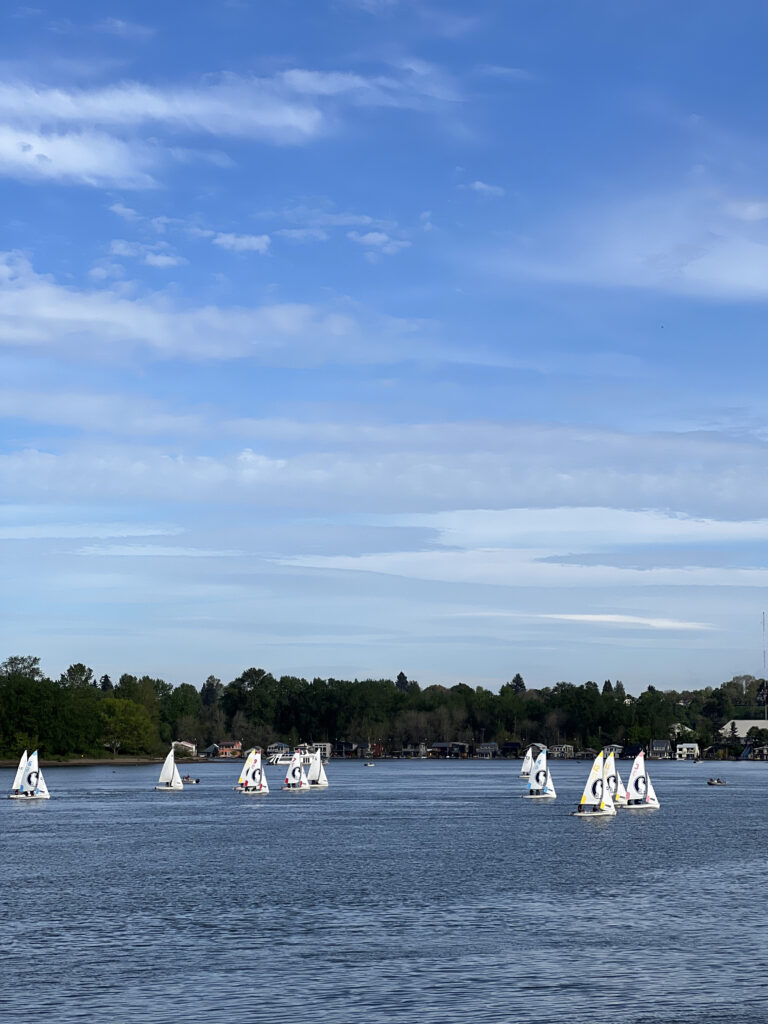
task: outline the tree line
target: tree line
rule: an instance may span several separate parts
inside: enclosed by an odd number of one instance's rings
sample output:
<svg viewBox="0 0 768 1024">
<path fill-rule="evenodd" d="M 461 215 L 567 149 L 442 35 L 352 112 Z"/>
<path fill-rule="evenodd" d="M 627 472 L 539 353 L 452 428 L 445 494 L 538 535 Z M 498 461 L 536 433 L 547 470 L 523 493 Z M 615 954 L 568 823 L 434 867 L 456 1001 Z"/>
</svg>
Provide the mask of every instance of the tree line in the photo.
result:
<svg viewBox="0 0 768 1024">
<path fill-rule="evenodd" d="M 734 744 L 734 737 L 718 735 L 722 725 L 731 718 L 763 718 L 766 681 L 747 675 L 698 690 L 660 690 L 650 684 L 639 697 L 628 696 L 621 682 L 556 683 L 553 687 L 528 688 L 519 672 L 497 692 L 465 684 L 421 686 L 401 672 L 396 679 L 344 680 L 273 675 L 262 668 L 250 668 L 226 684 L 210 675 L 200 687 L 185 682 L 175 687 L 159 678 L 122 674 L 115 683 L 107 674 L 98 678 L 83 662 L 71 665 L 57 680 L 45 676 L 35 656 L 10 656 L 0 664 L 0 756 L 14 757 L 23 749 L 40 749 L 45 757 L 132 755 L 160 755 L 174 739 L 192 741 L 201 749 L 224 739 L 241 739 L 245 747 L 282 741 L 374 743 L 389 753 L 431 742 L 518 742 L 571 743 L 577 750 L 612 743 L 647 745 L 652 738 L 697 741 L 703 749 L 717 741 Z M 768 741 L 766 729 L 757 740 Z"/>
</svg>

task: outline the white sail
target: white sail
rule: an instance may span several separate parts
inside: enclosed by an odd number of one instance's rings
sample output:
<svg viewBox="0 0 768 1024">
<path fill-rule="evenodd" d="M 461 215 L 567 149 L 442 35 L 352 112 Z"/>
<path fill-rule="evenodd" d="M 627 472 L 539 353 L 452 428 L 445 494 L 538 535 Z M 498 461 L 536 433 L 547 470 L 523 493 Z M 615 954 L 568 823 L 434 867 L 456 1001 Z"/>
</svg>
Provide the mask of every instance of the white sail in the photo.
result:
<svg viewBox="0 0 768 1024">
<path fill-rule="evenodd" d="M 533 756 L 532 747 L 528 747 L 525 753 L 523 762 L 519 776 L 521 778 L 528 778 L 530 774 L 533 764 Z"/>
<path fill-rule="evenodd" d="M 22 769 L 17 790 L 8 795 L 13 799 L 49 799 L 50 795 L 39 766 L 38 753 L 36 749 L 27 759 Z"/>
<path fill-rule="evenodd" d="M 647 773 L 644 755 L 642 750 L 636 757 L 632 767 L 627 785 L 627 809 L 655 809 L 659 807 L 659 802 Z"/>
<path fill-rule="evenodd" d="M 175 791 L 183 789 L 183 784 L 176 765 L 173 748 L 171 749 L 163 764 L 158 781 L 158 785 L 154 788 L 160 791 L 173 790 Z"/>
<path fill-rule="evenodd" d="M 530 773 L 526 793 L 522 796 L 529 799 L 540 799 L 544 798 L 553 799 L 556 795 L 547 763 L 547 754 L 546 749 L 542 749 L 536 759 Z"/>
<path fill-rule="evenodd" d="M 239 789 L 243 787 L 246 780 L 256 754 L 256 749 L 254 748 L 249 751 L 237 781 L 236 788 Z"/>
<path fill-rule="evenodd" d="M 309 789 L 310 786 L 303 768 L 301 751 L 297 749 L 294 753 L 290 764 L 286 773 L 284 788 L 295 790 L 304 789 Z"/>
<path fill-rule="evenodd" d="M 620 778 L 615 762 L 615 756 L 612 750 L 605 759 L 605 766 L 604 771 L 607 782 L 614 804 L 623 806 L 626 802 L 626 792 Z"/>
<path fill-rule="evenodd" d="M 314 786 L 323 788 L 328 787 L 329 783 L 322 762 L 321 751 L 318 749 L 313 752 L 312 758 L 307 773 L 307 778 L 311 786 Z"/>
<path fill-rule="evenodd" d="M 604 762 L 603 769 L 603 780 L 602 795 L 599 806 L 600 813 L 607 816 L 615 816 L 617 812 L 615 803 L 607 770 L 607 762 Z"/>
<path fill-rule="evenodd" d="M 248 770 L 246 781 L 243 787 L 243 792 L 265 794 L 269 792 L 269 788 L 266 776 L 262 762 L 262 753 L 259 747 L 254 752 L 254 756 Z"/>
<path fill-rule="evenodd" d="M 16 793 L 19 791 L 24 772 L 28 759 L 28 751 L 25 749 L 19 761 L 12 787 L 12 792 Z"/>
<path fill-rule="evenodd" d="M 603 792 L 603 780 L 604 758 L 602 750 L 595 758 L 582 794 L 580 802 L 580 806 L 598 806 L 602 800 Z"/>
</svg>

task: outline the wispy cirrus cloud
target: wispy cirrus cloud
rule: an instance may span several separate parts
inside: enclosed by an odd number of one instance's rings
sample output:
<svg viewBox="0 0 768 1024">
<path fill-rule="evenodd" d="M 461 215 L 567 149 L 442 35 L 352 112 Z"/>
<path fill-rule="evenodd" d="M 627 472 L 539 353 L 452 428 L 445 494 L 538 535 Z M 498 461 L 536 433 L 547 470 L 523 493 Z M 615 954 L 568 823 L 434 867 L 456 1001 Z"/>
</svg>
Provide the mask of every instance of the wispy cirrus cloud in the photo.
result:
<svg viewBox="0 0 768 1024">
<path fill-rule="evenodd" d="M 585 206 L 559 218 L 556 224 L 539 227 L 534 237 L 526 239 L 525 249 L 497 251 L 484 266 L 514 277 L 633 290 L 649 290 L 691 297 L 766 301 L 768 291 L 768 205 L 759 200 L 745 200 L 724 194 L 720 189 L 690 187 L 684 190 L 665 192 Z"/>
<path fill-rule="evenodd" d="M 155 35 L 155 28 L 115 17 L 107 17 L 96 23 L 93 27 L 96 32 L 131 40 L 143 40 L 148 39 Z"/>
</svg>

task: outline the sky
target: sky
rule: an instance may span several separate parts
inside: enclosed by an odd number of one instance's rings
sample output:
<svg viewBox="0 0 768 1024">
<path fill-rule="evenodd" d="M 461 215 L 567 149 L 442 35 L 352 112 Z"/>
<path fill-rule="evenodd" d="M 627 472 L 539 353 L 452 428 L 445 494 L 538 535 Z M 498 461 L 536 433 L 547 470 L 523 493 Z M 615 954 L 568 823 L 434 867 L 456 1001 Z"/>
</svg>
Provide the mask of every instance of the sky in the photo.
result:
<svg viewBox="0 0 768 1024">
<path fill-rule="evenodd" d="M 199 684 L 211 673 L 227 681 L 249 666 L 308 677 L 392 678 L 400 671 L 424 685 L 466 683 L 496 690 L 519 671 L 529 687 L 621 679 L 628 690 L 713 687 L 737 674 L 763 674 L 762 613 L 768 606 L 768 481 L 765 350 L 768 273 L 768 143 L 765 136 L 767 10 L 763 2 L 567 0 L 201 0 L 181 2 L 7 2 L 0 9 L 0 523 L 1 655 L 33 654 L 54 677 L 75 661 L 116 677 L 125 672 Z"/>
</svg>

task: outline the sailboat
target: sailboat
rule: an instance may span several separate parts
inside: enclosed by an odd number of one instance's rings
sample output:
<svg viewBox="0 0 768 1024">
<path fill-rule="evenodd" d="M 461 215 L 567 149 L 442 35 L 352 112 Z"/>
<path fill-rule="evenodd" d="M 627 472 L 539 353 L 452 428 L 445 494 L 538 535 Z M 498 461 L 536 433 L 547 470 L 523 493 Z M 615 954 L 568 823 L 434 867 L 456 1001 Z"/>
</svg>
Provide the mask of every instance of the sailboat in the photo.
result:
<svg viewBox="0 0 768 1024">
<path fill-rule="evenodd" d="M 529 778 L 531 770 L 533 766 L 533 750 L 532 746 L 529 746 L 526 751 L 524 757 L 523 762 L 519 776 L 519 778 Z"/>
<path fill-rule="evenodd" d="M 28 751 L 25 749 L 21 756 L 14 778 L 11 793 L 9 794 L 9 798 L 20 792 L 20 787 L 26 765 L 28 758 Z"/>
<path fill-rule="evenodd" d="M 605 776 L 608 783 L 609 789 L 616 806 L 625 806 L 627 802 L 627 795 L 617 767 L 615 763 L 615 756 L 612 750 L 605 759 Z"/>
<path fill-rule="evenodd" d="M 658 809 L 660 805 L 651 781 L 646 769 L 644 753 L 641 751 L 634 760 L 627 785 L 627 798 L 626 809 L 630 810 L 647 809 Z"/>
<path fill-rule="evenodd" d="M 158 783 L 154 788 L 158 791 L 178 791 L 183 789 L 183 784 L 175 762 L 173 747 L 164 761 L 159 778 Z"/>
<path fill-rule="evenodd" d="M 329 784 L 322 762 L 321 750 L 317 749 L 313 753 L 312 758 L 307 773 L 307 779 L 311 788 L 326 788 Z"/>
<path fill-rule="evenodd" d="M 262 763 L 262 752 L 260 748 L 254 748 L 249 753 L 239 777 L 238 782 L 235 788 L 237 792 L 252 794 L 269 794 L 269 788 Z"/>
<path fill-rule="evenodd" d="M 556 799 L 556 794 L 549 769 L 547 765 L 547 754 L 546 749 L 542 749 L 537 757 L 530 774 L 526 793 L 521 796 L 525 799 Z"/>
<path fill-rule="evenodd" d="M 9 799 L 49 799 L 50 795 L 39 766 L 38 753 L 36 749 L 28 759 L 26 750 L 19 763 L 14 780 L 13 790 L 9 795 Z"/>
<path fill-rule="evenodd" d="M 607 816 L 615 816 L 617 812 L 609 787 L 606 776 L 604 755 L 601 750 L 594 760 L 580 801 L 576 811 L 571 812 L 572 815 L 584 817 Z"/>
<path fill-rule="evenodd" d="M 291 762 L 286 773 L 285 782 L 282 788 L 286 790 L 309 790 L 310 786 L 303 768 L 302 757 L 301 751 L 297 749 L 294 752 Z"/>
</svg>

